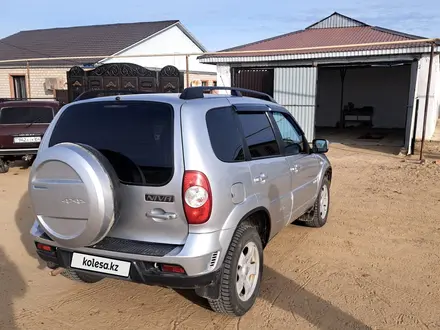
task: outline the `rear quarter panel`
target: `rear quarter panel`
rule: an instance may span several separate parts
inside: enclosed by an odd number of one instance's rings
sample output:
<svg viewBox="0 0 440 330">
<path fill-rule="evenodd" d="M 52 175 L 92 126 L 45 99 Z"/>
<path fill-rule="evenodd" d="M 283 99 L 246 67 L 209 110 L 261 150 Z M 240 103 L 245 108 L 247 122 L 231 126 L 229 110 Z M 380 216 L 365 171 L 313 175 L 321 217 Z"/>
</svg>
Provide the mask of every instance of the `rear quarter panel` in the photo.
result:
<svg viewBox="0 0 440 330">
<path fill-rule="evenodd" d="M 236 227 L 239 221 L 251 210 L 261 206 L 256 196 L 252 194 L 252 184 L 248 162 L 227 163 L 220 161 L 215 154 L 212 148 L 206 122 L 206 112 L 214 108 L 230 106 L 229 101 L 225 98 L 216 98 L 214 99 L 208 99 L 192 101 L 184 104 L 181 111 L 182 129 L 182 141 L 184 150 L 185 166 L 185 170 L 196 170 L 201 171 L 208 177 L 211 187 L 213 199 L 213 203 L 211 217 L 205 224 L 197 225 L 190 225 L 189 230 L 192 233 L 206 233 L 224 229 L 228 229 Z M 233 193 L 236 195 L 243 193 L 243 199 L 234 200 Z M 233 191 L 230 188 L 235 187 Z"/>
</svg>

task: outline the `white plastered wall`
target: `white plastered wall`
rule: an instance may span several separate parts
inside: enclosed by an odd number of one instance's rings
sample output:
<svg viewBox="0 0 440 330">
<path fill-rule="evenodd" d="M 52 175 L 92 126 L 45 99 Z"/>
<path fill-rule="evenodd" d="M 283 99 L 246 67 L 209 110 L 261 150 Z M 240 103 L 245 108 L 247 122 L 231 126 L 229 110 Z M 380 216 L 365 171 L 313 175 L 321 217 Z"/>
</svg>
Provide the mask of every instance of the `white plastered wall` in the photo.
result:
<svg viewBox="0 0 440 330">
<path fill-rule="evenodd" d="M 426 124 L 426 133 L 425 138 L 429 139 L 433 136 L 438 118 L 440 113 L 440 68 L 439 59 L 440 55 L 435 55 L 433 60 L 431 81 L 429 97 L 428 98 L 428 108 Z M 426 97 L 429 67 L 429 55 L 424 55 L 419 61 L 418 67 L 415 99 L 419 101 L 417 121 L 416 139 L 421 139 L 422 137 Z"/>
<path fill-rule="evenodd" d="M 131 55 L 154 54 L 192 53 L 202 53 L 202 51 L 178 26 L 174 26 L 117 54 L 118 55 Z M 113 58 L 102 61 L 102 63 L 115 63 L 124 62 L 133 63 L 148 68 L 156 68 L 160 69 L 167 65 L 172 65 L 176 67 L 181 71 L 186 71 L 186 56 L 159 56 L 157 57 L 147 57 Z M 216 69 L 214 65 L 200 63 L 196 56 L 189 56 L 189 71 L 193 72 L 210 73 L 215 75 Z"/>
<path fill-rule="evenodd" d="M 231 87 L 231 68 L 229 64 L 217 64 L 217 86 L 230 87 Z M 225 91 L 219 91 L 219 95 L 221 93 L 227 94 L 227 92 Z"/>
</svg>

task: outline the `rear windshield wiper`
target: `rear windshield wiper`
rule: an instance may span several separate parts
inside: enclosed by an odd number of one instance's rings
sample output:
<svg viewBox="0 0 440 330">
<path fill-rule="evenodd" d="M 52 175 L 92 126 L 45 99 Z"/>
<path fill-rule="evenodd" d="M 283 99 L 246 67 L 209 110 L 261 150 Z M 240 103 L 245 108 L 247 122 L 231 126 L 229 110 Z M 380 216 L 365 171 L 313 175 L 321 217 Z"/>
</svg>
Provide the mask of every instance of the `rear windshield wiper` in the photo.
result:
<svg viewBox="0 0 440 330">
<path fill-rule="evenodd" d="M 38 117 L 34 119 L 34 120 L 30 122 L 28 126 L 25 127 L 28 128 L 32 126 L 32 125 L 42 119 L 40 118 L 42 117 Z"/>
</svg>

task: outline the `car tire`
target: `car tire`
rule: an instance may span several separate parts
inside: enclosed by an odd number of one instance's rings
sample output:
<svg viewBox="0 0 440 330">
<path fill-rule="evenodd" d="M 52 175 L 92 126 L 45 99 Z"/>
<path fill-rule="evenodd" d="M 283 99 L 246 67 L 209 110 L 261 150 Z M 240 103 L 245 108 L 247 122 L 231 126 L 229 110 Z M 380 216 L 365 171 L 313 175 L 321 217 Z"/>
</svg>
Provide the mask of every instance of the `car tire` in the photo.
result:
<svg viewBox="0 0 440 330">
<path fill-rule="evenodd" d="M 311 227 L 320 228 L 326 224 L 329 212 L 330 202 L 330 183 L 327 177 L 325 177 L 321 185 L 318 196 L 315 202 L 312 210 L 301 218 L 306 226 Z"/>
<path fill-rule="evenodd" d="M 0 173 L 7 173 L 9 170 L 9 165 L 7 163 L 0 159 Z"/>
<path fill-rule="evenodd" d="M 67 268 L 60 274 L 67 278 L 74 281 L 86 283 L 95 283 L 103 279 L 104 278 L 98 275 L 87 274 L 74 271 L 76 270 L 68 269 Z"/>
<path fill-rule="evenodd" d="M 242 316 L 252 308 L 259 293 L 263 269 L 263 249 L 261 239 L 255 227 L 248 223 L 242 223 L 237 229 L 233 237 L 222 266 L 220 281 L 220 294 L 218 299 L 208 299 L 210 307 L 216 312 L 233 316 Z M 249 290 L 245 290 L 245 282 Z"/>
<path fill-rule="evenodd" d="M 25 166 L 24 167 L 25 169 L 30 168 L 31 168 L 34 162 L 35 158 L 32 158 L 32 159 L 25 162 Z"/>
</svg>

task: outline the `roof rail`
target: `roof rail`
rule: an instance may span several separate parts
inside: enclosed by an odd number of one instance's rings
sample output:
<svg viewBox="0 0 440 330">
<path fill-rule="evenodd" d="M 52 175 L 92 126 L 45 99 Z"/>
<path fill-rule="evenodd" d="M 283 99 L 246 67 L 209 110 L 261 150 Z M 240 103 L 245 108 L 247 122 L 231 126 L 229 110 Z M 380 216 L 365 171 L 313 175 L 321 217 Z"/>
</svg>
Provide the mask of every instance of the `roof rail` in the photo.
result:
<svg viewBox="0 0 440 330">
<path fill-rule="evenodd" d="M 139 94 L 142 92 L 131 90 L 90 90 L 92 91 L 88 91 L 84 92 L 77 97 L 74 101 L 76 101 L 88 99 L 105 96 L 114 96 L 118 95 L 135 94 Z"/>
<path fill-rule="evenodd" d="M 231 96 L 243 97 L 242 92 L 245 93 L 255 95 L 250 97 L 260 98 L 268 101 L 276 103 L 276 101 L 269 95 L 265 93 L 260 92 L 248 89 L 234 87 L 212 86 L 199 86 L 197 87 L 188 87 L 181 93 L 180 98 L 186 100 L 197 99 L 204 98 L 204 93 L 209 91 L 218 90 L 227 90 L 231 91 Z"/>
<path fill-rule="evenodd" d="M 26 97 L 22 98 L 0 98 L 0 102 L 21 102 L 25 101 L 40 100 L 47 100 L 58 101 L 57 99 L 53 97 L 51 98 L 47 97 L 47 98 L 42 97 L 40 98 L 29 98 Z"/>
</svg>

